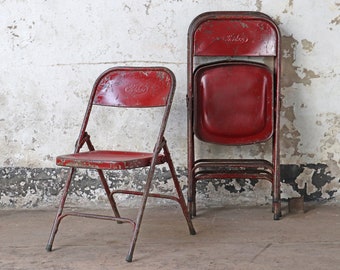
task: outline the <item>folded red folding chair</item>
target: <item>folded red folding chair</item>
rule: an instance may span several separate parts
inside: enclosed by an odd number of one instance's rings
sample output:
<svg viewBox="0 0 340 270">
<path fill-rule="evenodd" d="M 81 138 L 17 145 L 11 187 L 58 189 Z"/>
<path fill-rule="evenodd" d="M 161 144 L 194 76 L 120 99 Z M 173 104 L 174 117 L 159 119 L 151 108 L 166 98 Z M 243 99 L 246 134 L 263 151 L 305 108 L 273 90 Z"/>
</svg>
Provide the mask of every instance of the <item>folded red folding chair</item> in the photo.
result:
<svg viewBox="0 0 340 270">
<path fill-rule="evenodd" d="M 279 132 L 280 100 L 280 33 L 278 27 L 271 18 L 261 12 L 234 12 L 220 11 L 203 13 L 195 18 L 190 25 L 188 33 L 188 85 L 187 100 L 188 156 L 188 203 L 189 211 L 192 216 L 196 216 L 196 183 L 201 180 L 230 179 L 268 180 L 272 185 L 274 219 L 279 219 L 281 215 L 280 192 Z M 227 146 L 240 146 L 252 144 L 262 144 L 270 139 L 270 158 L 266 159 L 258 158 L 249 158 L 243 159 L 231 157 Z M 220 145 L 225 153 L 225 158 L 214 158 L 208 157 L 196 146 L 207 143 Z"/>
</svg>

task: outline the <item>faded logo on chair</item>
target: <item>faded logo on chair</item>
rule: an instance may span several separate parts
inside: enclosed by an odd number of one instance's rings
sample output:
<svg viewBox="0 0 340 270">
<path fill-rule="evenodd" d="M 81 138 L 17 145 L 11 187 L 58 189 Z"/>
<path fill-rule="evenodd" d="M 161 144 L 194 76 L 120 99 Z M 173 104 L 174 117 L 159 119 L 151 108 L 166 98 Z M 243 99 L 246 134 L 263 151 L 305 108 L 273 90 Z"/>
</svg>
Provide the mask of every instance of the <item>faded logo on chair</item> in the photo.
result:
<svg viewBox="0 0 340 270">
<path fill-rule="evenodd" d="M 148 92 L 148 87 L 144 85 L 140 85 L 136 84 L 134 85 L 130 85 L 126 87 L 125 87 L 124 91 L 128 94 L 138 95 L 143 94 L 147 92 Z"/>
</svg>

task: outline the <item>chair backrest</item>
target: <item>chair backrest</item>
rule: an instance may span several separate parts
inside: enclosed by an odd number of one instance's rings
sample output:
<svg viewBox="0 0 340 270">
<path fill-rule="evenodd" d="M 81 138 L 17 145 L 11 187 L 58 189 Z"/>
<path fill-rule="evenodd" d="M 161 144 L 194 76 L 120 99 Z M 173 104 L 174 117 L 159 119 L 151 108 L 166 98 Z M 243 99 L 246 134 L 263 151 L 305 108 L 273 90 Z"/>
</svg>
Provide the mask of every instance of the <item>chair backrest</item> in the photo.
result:
<svg viewBox="0 0 340 270">
<path fill-rule="evenodd" d="M 214 143 L 230 145 L 237 145 L 261 142 L 269 139 L 277 126 L 275 119 L 275 114 L 278 110 L 279 90 L 279 80 L 278 76 L 280 67 L 280 33 L 275 23 L 265 14 L 258 12 L 208 12 L 200 15 L 194 19 L 189 28 L 188 37 L 188 90 L 189 112 L 188 120 L 192 130 L 188 132 L 194 134 L 201 140 Z M 275 60 L 270 68 L 259 62 L 259 57 L 269 57 Z M 198 67 L 194 66 L 195 57 L 206 57 L 208 62 Z M 220 60 L 221 56 L 229 58 L 222 61 L 213 60 L 213 56 Z"/>
<path fill-rule="evenodd" d="M 174 85 L 174 76 L 168 69 L 161 67 L 132 67 L 117 67 L 108 70 L 101 74 L 95 83 L 93 89 L 94 93 L 93 100 L 93 104 L 98 105 L 124 107 L 152 107 L 165 106 L 167 103 L 169 95 Z"/>
<path fill-rule="evenodd" d="M 277 27 L 270 17 L 260 12 L 209 12 L 200 15 L 194 19 L 189 29 L 189 36 L 191 36 L 191 50 L 194 56 L 274 56 L 278 54 L 278 45 L 280 36 Z"/>
<path fill-rule="evenodd" d="M 164 67 L 114 67 L 105 71 L 99 76 L 94 84 L 89 101 L 76 146 L 76 151 L 79 150 L 82 141 L 85 135 L 87 126 L 89 120 L 93 105 L 133 108 L 164 107 L 164 112 L 158 135 L 157 145 L 159 145 L 164 134 L 172 103 L 176 84 L 175 76 L 172 71 Z"/>
</svg>

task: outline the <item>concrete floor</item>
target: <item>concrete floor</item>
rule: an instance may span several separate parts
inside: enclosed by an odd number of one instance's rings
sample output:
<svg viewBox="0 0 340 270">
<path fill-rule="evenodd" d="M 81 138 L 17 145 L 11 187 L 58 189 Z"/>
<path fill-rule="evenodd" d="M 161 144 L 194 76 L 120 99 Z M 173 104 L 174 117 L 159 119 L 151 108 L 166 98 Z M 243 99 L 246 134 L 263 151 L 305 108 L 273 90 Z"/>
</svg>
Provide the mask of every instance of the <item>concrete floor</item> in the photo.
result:
<svg viewBox="0 0 340 270">
<path fill-rule="evenodd" d="M 60 270 L 73 269 L 195 269 L 221 269 L 264 270 L 283 269 L 287 270 L 340 269 L 340 205 L 305 204 L 305 214 L 289 214 L 285 206 L 281 221 L 273 221 L 270 207 L 232 207 L 199 209 L 197 217 L 193 221 L 198 234 L 194 236 L 189 235 L 185 222 L 178 208 L 172 207 L 147 208 L 132 264 L 125 261 L 131 234 L 131 225 L 111 223 L 107 221 L 70 217 L 65 218 L 60 226 L 52 252 L 45 252 L 45 247 L 56 209 L 42 210 L 0 210 L 0 269 L 56 269 Z M 132 209 L 121 209 L 122 213 L 133 215 L 136 211 Z"/>
</svg>

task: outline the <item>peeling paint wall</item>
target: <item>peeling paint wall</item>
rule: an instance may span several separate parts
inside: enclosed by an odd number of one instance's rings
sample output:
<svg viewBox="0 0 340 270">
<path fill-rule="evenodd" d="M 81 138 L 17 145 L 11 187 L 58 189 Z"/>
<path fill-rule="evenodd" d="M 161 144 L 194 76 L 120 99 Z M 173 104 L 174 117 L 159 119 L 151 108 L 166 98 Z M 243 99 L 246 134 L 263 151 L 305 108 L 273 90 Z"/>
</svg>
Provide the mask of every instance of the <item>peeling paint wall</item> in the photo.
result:
<svg viewBox="0 0 340 270">
<path fill-rule="evenodd" d="M 340 2 L 336 0 L 295 0 L 283 1 L 261 0 L 252 1 L 248 0 L 140 0 L 56 1 L 0 0 L 1 23 L 0 78 L 0 141 L 2 152 L 0 159 L 0 207 L 26 207 L 52 205 L 57 201 L 65 171 L 55 166 L 54 162 L 56 155 L 72 151 L 92 84 L 98 75 L 108 67 L 119 65 L 163 65 L 173 70 L 177 78 L 177 90 L 167 132 L 168 141 L 184 190 L 186 186 L 186 36 L 188 27 L 193 18 L 202 12 L 216 10 L 244 10 L 261 11 L 271 16 L 278 24 L 283 37 L 282 52 L 283 59 L 281 128 L 282 196 L 286 198 L 297 196 L 303 191 L 307 199 L 313 200 L 328 199 L 338 200 L 340 191 L 340 91 L 339 87 L 340 55 L 338 51 L 340 40 Z M 229 181 L 200 183 L 199 198 L 201 202 L 220 205 L 226 203 L 241 203 L 260 204 L 270 201 L 270 185 L 261 181 L 253 183 L 246 181 Z M 75 201 L 89 202 L 95 205 L 103 200 L 101 188 L 95 183 L 93 173 L 80 172 L 78 181 L 70 196 Z M 238 156 L 262 156 L 267 146 L 236 148 L 232 152 Z M 157 126 L 149 126 L 141 140 L 135 140 L 129 147 L 140 149 L 153 143 L 145 143 Z M 113 119 L 105 118 L 95 121 L 94 128 L 101 130 L 115 121 L 125 124 L 126 114 Z M 109 147 L 119 146 L 103 137 L 98 137 L 94 144 Z M 127 129 L 123 128 L 119 136 L 121 145 L 130 137 Z M 159 180 L 154 188 L 171 189 L 168 181 Z M 219 147 L 210 146 L 203 151 L 221 154 Z M 120 198 L 121 203 L 129 206 L 136 202 L 132 199 Z M 110 178 L 123 177 L 125 186 L 128 182 L 126 176 L 112 174 Z M 138 186 L 137 182 L 131 179 L 133 185 Z M 124 184 L 119 181 L 111 186 Z M 137 127 L 143 126 L 138 119 Z"/>
</svg>

